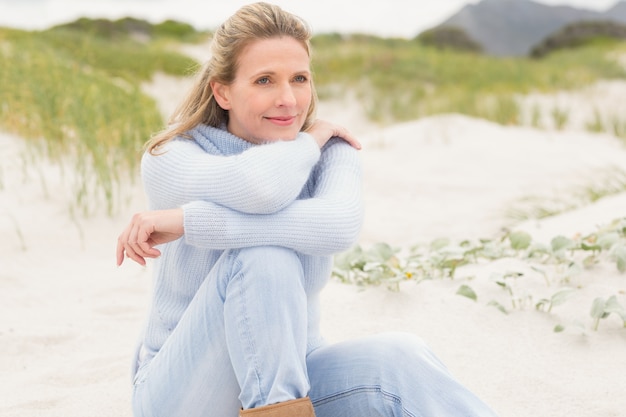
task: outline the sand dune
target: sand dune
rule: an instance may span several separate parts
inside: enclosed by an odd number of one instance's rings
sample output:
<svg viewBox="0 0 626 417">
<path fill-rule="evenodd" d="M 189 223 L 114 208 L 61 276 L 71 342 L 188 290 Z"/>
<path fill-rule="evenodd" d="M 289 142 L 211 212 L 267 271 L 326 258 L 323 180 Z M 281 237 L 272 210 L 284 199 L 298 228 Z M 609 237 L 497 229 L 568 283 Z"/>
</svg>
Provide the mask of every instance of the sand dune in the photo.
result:
<svg viewBox="0 0 626 417">
<path fill-rule="evenodd" d="M 0 133 L 0 233 L 0 304 L 3 310 L 0 329 L 0 415 L 10 417 L 54 416 L 130 416 L 129 364 L 132 348 L 147 309 L 151 270 L 128 263 L 115 268 L 114 251 L 116 237 L 133 212 L 145 208 L 140 185 L 130 181 L 124 192 L 130 204 L 113 217 L 98 214 L 87 219 L 67 213 L 71 193 L 67 173 L 48 161 L 25 162 L 26 148 L 20 138 Z M 366 147 L 362 152 L 365 175 L 366 218 L 361 243 L 367 245 L 381 240 L 401 247 L 443 236 L 457 239 L 495 236 L 504 227 L 526 229 L 539 240 L 585 232 L 626 213 L 626 192 L 589 204 L 573 198 L 582 187 L 599 186 L 613 173 L 626 170 L 626 147 L 615 137 L 578 131 L 557 132 L 502 126 L 457 115 L 444 115 L 380 129 L 362 120 L 355 109 L 337 112 L 342 103 L 327 103 L 320 114 L 334 114 L 360 134 Z M 617 318 L 608 318 L 597 331 L 590 330 L 589 304 L 594 297 L 616 294 L 626 306 L 626 276 L 619 274 L 614 264 L 601 264 L 577 277 L 578 296 L 549 315 L 530 308 L 513 310 L 507 316 L 486 303 L 491 298 L 506 300 L 501 290 L 488 279 L 491 272 L 528 267 L 506 259 L 469 267 L 458 279 L 403 283 L 398 293 L 382 288 L 363 289 L 334 282 L 324 291 L 324 330 L 331 341 L 389 330 L 410 331 L 423 337 L 445 361 L 453 372 L 505 417 L 542 416 L 566 417 L 626 416 L 626 355 L 626 332 Z M 536 201 L 571 202 L 576 208 L 545 220 L 516 223 L 507 216 L 509 209 L 522 206 L 532 196 Z M 466 275 L 473 275 L 472 285 L 480 296 L 476 302 L 454 294 Z M 551 290 L 530 275 L 527 290 L 539 295 Z M 569 325 L 564 333 L 553 333 L 554 324 L 579 320 L 586 330 Z"/>
</svg>

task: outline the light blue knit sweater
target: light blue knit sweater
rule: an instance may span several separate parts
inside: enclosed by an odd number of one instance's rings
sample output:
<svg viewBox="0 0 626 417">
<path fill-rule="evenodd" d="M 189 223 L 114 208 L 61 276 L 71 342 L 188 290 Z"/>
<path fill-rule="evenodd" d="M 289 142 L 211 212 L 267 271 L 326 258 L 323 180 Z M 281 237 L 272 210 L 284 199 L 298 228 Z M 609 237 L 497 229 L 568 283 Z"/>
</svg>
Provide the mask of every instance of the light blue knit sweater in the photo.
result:
<svg viewBox="0 0 626 417">
<path fill-rule="evenodd" d="M 333 254 L 348 248 L 356 241 L 362 224 L 361 171 L 357 151 L 340 139 L 332 138 L 321 151 L 313 138 L 301 132 L 295 140 L 256 145 L 247 142 L 221 129 L 201 125 L 189 132 L 190 138 L 177 138 L 165 145 L 156 156 L 145 154 L 142 160 L 142 175 L 150 209 L 184 208 L 184 237 L 159 247 L 163 255 L 154 262 L 154 287 L 152 305 L 142 339 L 142 359 L 149 359 L 155 355 L 177 324 L 197 290 L 223 251 L 227 249 L 267 245 L 283 246 L 297 251 L 302 261 L 309 304 L 309 341 L 319 340 L 319 292 L 330 277 Z"/>
</svg>

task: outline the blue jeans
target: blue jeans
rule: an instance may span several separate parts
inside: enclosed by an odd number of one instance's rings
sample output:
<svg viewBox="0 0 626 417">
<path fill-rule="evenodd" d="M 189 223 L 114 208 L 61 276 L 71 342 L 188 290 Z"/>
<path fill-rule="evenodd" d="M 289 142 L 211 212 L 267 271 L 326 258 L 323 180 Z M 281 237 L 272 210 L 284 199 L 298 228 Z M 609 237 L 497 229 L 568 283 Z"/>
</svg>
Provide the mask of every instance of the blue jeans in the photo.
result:
<svg viewBox="0 0 626 417">
<path fill-rule="evenodd" d="M 458 382 L 420 339 L 410 334 L 388 333 L 335 344 L 325 344 L 318 332 L 317 290 L 307 293 L 301 258 L 292 250 L 275 247 L 258 247 L 225 251 L 197 292 L 179 323 L 160 350 L 151 360 L 142 363 L 134 379 L 133 406 L 135 416 L 236 417 L 241 408 L 252 408 L 307 396 L 311 398 L 318 417 L 425 416 L 495 416 L 494 412 Z"/>
</svg>

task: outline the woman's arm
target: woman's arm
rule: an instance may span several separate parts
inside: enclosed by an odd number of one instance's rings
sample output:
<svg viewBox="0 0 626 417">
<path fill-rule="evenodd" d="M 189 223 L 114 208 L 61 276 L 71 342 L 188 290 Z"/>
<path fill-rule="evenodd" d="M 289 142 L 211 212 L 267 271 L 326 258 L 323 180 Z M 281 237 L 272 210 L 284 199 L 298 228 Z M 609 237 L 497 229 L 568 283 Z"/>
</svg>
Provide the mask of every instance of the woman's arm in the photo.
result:
<svg viewBox="0 0 626 417">
<path fill-rule="evenodd" d="M 296 199 L 307 180 L 313 167 L 318 161 L 320 153 L 319 147 L 314 137 L 306 133 L 301 133 L 294 141 L 281 141 L 253 147 L 237 155 L 223 156 L 209 153 L 193 140 L 175 140 L 167 144 L 157 156 L 145 154 L 142 160 L 142 175 L 146 191 L 153 209 L 168 209 L 180 206 L 191 201 L 206 200 L 245 213 L 264 214 L 276 212 L 287 206 Z"/>
<path fill-rule="evenodd" d="M 355 150 L 345 142 L 334 138 L 323 151 L 319 164 L 315 169 L 316 175 L 315 188 L 312 193 L 312 199 L 297 200 L 281 211 L 266 215 L 251 215 L 232 210 L 211 202 L 197 201 L 184 205 L 184 238 L 188 244 L 213 249 L 221 249 L 267 245 L 274 245 L 288 247 L 305 254 L 324 255 L 332 254 L 350 247 L 357 239 L 362 222 L 361 177 L 360 161 Z"/>
<path fill-rule="evenodd" d="M 124 255 L 145 266 L 145 258 L 154 258 L 160 256 L 160 251 L 153 247 L 185 236 L 188 244 L 209 248 L 220 249 L 266 245 L 274 245 L 288 247 L 305 254 L 328 255 L 348 248 L 357 240 L 362 221 L 361 188 L 361 173 L 360 164 L 355 150 L 341 140 L 333 140 L 327 145 L 315 170 L 315 184 L 309 199 L 294 201 L 290 206 L 279 212 L 265 215 L 246 214 L 207 201 L 198 201 L 187 204 L 181 208 L 145 211 L 135 215 L 119 237 L 116 250 L 117 265 L 122 265 Z"/>
<path fill-rule="evenodd" d="M 178 207 L 188 201 L 186 176 L 176 176 L 179 164 L 197 166 L 197 170 L 186 170 L 200 188 L 204 185 L 202 176 L 194 177 L 199 172 L 209 173 L 203 163 L 211 160 L 226 163 L 233 162 L 215 156 L 195 143 L 182 141 L 175 147 L 177 151 L 155 164 L 155 156 L 144 156 L 143 166 L 147 192 L 151 201 L 152 210 L 136 214 L 119 236 L 116 251 L 118 266 L 124 261 L 124 255 L 145 266 L 145 257 L 153 258 L 161 255 L 154 246 L 176 240 L 183 236 L 186 227 L 189 232 L 189 244 L 222 249 L 269 244 L 294 248 L 302 253 L 319 254 L 329 254 L 345 249 L 355 241 L 360 230 L 362 219 L 360 187 L 361 176 L 360 165 L 354 149 L 362 149 L 359 141 L 343 127 L 321 120 L 316 120 L 307 132 L 319 148 L 324 148 L 323 156 L 315 167 L 313 190 L 308 193 L 312 198 L 293 202 L 291 206 L 281 212 L 262 204 L 264 210 L 252 208 L 246 198 L 233 200 L 232 190 L 227 187 L 221 188 L 231 205 L 200 200 L 185 205 L 185 210 Z M 166 154 L 173 150 L 168 148 Z"/>
</svg>

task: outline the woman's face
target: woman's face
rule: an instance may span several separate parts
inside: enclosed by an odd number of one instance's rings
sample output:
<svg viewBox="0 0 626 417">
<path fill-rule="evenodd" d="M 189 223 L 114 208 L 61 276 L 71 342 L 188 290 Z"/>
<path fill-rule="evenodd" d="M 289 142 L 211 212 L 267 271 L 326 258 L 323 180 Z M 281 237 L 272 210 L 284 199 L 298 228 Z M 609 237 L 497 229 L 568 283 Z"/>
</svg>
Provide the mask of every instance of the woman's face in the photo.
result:
<svg viewBox="0 0 626 417">
<path fill-rule="evenodd" d="M 254 41 L 243 49 L 238 60 L 238 68 L 233 82 L 228 85 L 212 83 L 213 92 L 219 105 L 229 112 L 228 132 L 253 143 L 281 140 L 293 140 L 301 129 L 306 119 L 312 96 L 310 60 L 306 50 L 300 42 L 290 37 L 281 37 Z"/>
</svg>

